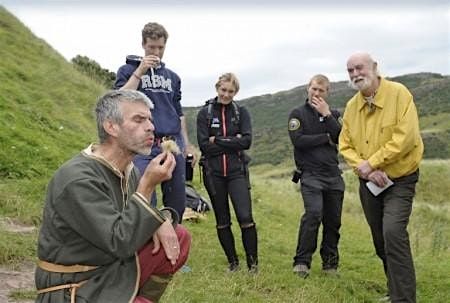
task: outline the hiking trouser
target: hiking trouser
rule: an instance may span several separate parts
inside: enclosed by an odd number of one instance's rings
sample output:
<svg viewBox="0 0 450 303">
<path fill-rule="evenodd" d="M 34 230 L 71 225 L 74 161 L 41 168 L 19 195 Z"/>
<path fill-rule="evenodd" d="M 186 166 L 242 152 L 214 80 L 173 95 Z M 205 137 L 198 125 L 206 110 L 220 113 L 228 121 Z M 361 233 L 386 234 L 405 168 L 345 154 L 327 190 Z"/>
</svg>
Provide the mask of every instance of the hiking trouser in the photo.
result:
<svg viewBox="0 0 450 303">
<path fill-rule="evenodd" d="M 301 190 L 305 212 L 302 216 L 299 229 L 296 253 L 294 260 L 294 265 L 301 264 L 306 264 L 310 269 L 313 255 L 317 247 L 317 238 L 321 222 L 323 226 L 323 232 L 320 252 L 322 260 L 322 269 L 337 268 L 339 260 L 338 245 L 340 235 L 339 231 L 341 224 L 341 216 L 344 192 L 340 190 L 333 190 L 319 189 L 302 183 Z"/>
<path fill-rule="evenodd" d="M 213 180 L 203 180 L 209 195 L 213 208 L 216 220 L 218 237 L 220 242 L 229 262 L 237 260 L 234 242 L 234 238 L 231 229 L 231 217 L 228 197 L 230 197 L 237 219 L 241 229 L 243 245 L 247 256 L 247 260 L 252 260 L 253 264 L 257 262 L 257 234 L 254 220 L 252 214 L 251 196 L 246 176 L 242 174 L 238 175 L 226 177 L 211 175 L 205 177 Z M 208 184 L 214 184 L 214 189 L 209 188 Z"/>
<path fill-rule="evenodd" d="M 415 194 L 415 186 L 418 180 L 419 172 L 417 171 L 409 175 L 392 180 L 394 184 L 376 197 L 372 195 L 366 186 L 366 180 L 360 180 L 359 192 L 361 201 L 365 216 L 370 228 L 377 256 L 382 260 L 387 278 L 390 298 L 392 302 L 416 302 L 416 284 L 415 271 L 410 247 L 409 236 L 407 228 L 412 209 L 413 198 Z"/>
</svg>

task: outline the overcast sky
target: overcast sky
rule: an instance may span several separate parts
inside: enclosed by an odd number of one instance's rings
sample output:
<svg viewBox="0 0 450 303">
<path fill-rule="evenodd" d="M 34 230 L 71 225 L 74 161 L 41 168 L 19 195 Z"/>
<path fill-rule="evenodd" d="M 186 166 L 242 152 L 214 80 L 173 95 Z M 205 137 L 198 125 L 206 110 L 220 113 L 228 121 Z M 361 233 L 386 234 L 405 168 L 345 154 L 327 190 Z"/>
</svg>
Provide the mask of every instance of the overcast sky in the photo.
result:
<svg viewBox="0 0 450 303">
<path fill-rule="evenodd" d="M 141 40 L 141 31 L 144 24 L 153 21 L 163 24 L 170 34 L 163 61 L 182 78 L 183 106 L 197 106 L 215 95 L 214 84 L 220 74 L 230 71 L 236 73 L 241 82 L 241 89 L 236 99 L 286 90 L 304 84 L 316 73 L 325 73 L 333 81 L 347 80 L 346 60 L 354 51 L 368 51 L 378 61 L 381 73 L 387 76 L 396 76 L 408 73 L 431 72 L 450 74 L 450 6 L 447 1 L 430 0 L 421 5 L 419 1 L 397 1 L 395 6 L 391 4 L 396 1 L 378 0 L 375 5 L 361 5 L 362 1 L 339 1 L 339 6 L 332 1 L 314 1 L 315 5 L 296 4 L 287 0 L 269 1 L 228 0 L 216 5 L 214 1 L 178 1 L 174 0 L 158 1 L 24 1 L 0 0 L 1 4 L 17 17 L 39 37 L 46 41 L 68 60 L 79 54 L 93 59 L 103 67 L 115 72 L 124 63 L 126 54 L 142 55 Z"/>
</svg>

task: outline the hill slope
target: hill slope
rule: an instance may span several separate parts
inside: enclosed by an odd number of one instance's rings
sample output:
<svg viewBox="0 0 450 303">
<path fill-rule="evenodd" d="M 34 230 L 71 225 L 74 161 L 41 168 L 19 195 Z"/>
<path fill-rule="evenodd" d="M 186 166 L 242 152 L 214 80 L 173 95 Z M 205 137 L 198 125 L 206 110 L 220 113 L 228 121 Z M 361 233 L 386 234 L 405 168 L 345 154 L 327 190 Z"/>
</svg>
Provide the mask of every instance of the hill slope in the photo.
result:
<svg viewBox="0 0 450 303">
<path fill-rule="evenodd" d="M 306 84 L 289 90 L 250 98 L 238 101 L 248 108 L 252 116 L 254 135 L 253 145 L 250 153 L 253 159 L 253 163 L 280 163 L 287 159 L 292 158 L 292 149 L 287 132 L 287 121 L 290 111 L 295 107 L 303 103 L 306 98 Z M 414 96 L 419 112 L 425 145 L 425 158 L 448 158 L 450 154 L 450 77 L 431 73 L 418 73 L 395 77 L 391 79 L 400 82 L 407 86 Z M 331 105 L 343 112 L 346 102 L 354 95 L 354 91 L 350 89 L 345 81 L 333 83 L 329 100 Z M 190 131 L 192 131 L 190 135 L 192 142 L 196 142 L 194 120 L 199 108 L 189 108 L 185 111 Z"/>
<path fill-rule="evenodd" d="M 0 6 L 0 122 L 0 178 L 28 178 L 47 175 L 49 171 L 53 171 L 60 163 L 96 137 L 91 112 L 97 96 L 101 94 L 105 89 L 77 71 L 61 56 L 44 41 L 35 37 L 20 21 Z"/>
</svg>

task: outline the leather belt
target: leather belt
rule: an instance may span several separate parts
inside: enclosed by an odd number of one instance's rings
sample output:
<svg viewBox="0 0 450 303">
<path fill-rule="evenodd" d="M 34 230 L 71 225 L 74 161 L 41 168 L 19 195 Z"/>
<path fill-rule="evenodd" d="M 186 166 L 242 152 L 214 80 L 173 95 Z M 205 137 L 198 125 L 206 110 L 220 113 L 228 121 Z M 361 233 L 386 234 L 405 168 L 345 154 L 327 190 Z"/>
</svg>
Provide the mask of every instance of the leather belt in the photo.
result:
<svg viewBox="0 0 450 303">
<path fill-rule="evenodd" d="M 76 265 L 67 265 L 69 266 L 64 265 L 56 264 L 45 261 L 39 260 L 37 266 L 42 269 L 49 272 L 60 273 L 69 273 L 86 272 L 98 268 L 98 266 Z M 37 293 L 40 294 L 65 289 L 69 289 L 71 296 L 71 303 L 75 303 L 76 293 L 77 289 L 81 287 L 88 280 L 84 280 L 76 283 L 71 283 L 59 285 L 37 290 Z"/>
<path fill-rule="evenodd" d="M 69 266 L 52 263 L 45 261 L 39 260 L 37 264 L 40 268 L 50 272 L 65 273 L 71 273 L 84 272 L 92 270 L 98 268 L 98 266 L 76 265 L 67 265 Z"/>
</svg>

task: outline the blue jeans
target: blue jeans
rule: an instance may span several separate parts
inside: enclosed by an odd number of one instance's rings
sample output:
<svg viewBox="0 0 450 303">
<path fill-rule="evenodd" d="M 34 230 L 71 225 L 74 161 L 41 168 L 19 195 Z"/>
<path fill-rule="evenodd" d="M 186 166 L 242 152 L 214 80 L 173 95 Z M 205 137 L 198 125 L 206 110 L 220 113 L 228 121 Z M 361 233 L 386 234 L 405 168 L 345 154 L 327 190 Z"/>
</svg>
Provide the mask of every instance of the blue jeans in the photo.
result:
<svg viewBox="0 0 450 303">
<path fill-rule="evenodd" d="M 183 153 L 175 156 L 176 161 L 176 165 L 170 180 L 161 183 L 162 198 L 164 206 L 173 208 L 178 212 L 181 223 L 186 203 L 185 178 L 185 159 Z M 133 159 L 134 164 L 139 170 L 142 175 L 150 161 L 155 157 L 161 153 L 160 143 L 156 141 L 152 148 L 151 154 L 147 156 L 138 155 Z M 182 136 L 180 135 L 175 136 L 176 142 L 182 151 L 184 149 L 184 142 Z M 154 191 L 151 197 L 151 205 L 156 207 L 157 203 L 157 197 Z"/>
</svg>

